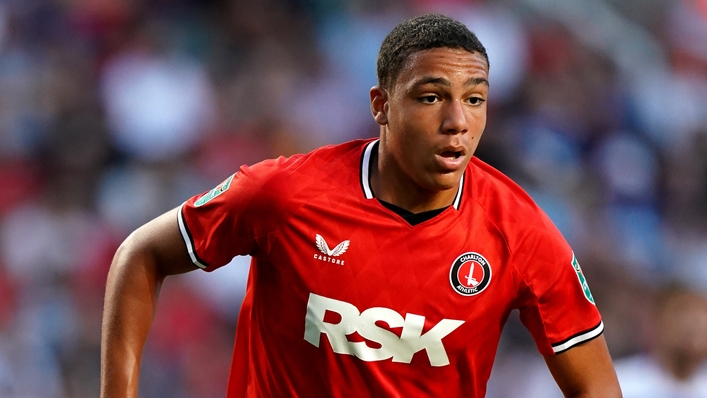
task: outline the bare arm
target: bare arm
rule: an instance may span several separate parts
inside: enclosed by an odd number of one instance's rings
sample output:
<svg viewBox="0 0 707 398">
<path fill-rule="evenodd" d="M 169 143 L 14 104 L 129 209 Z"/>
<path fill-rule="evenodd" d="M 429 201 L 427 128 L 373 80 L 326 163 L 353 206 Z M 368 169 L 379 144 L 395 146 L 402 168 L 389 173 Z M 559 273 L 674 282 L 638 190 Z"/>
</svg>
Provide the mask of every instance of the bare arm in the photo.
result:
<svg viewBox="0 0 707 398">
<path fill-rule="evenodd" d="M 561 390 L 566 397 L 588 398 L 592 397 L 603 398 L 617 398 L 622 396 L 618 381 L 604 337 L 600 337 L 574 347 L 563 353 L 545 359 L 549 369 Z"/>
<path fill-rule="evenodd" d="M 102 329 L 101 356 L 101 397 L 137 397 L 137 392 L 140 363 L 143 349 L 152 321 L 161 284 L 166 276 L 182 273 L 196 269 L 190 260 L 179 231 L 177 220 L 177 209 L 173 209 L 139 228 L 124 241 L 117 251 L 110 268 L 106 288 Z"/>
</svg>

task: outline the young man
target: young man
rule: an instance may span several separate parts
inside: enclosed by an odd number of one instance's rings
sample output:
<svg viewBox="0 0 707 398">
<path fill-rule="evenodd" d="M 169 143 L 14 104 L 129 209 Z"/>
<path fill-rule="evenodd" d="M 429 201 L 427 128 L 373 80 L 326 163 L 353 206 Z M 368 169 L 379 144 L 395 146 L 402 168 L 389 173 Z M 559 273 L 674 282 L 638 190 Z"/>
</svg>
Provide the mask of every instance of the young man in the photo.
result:
<svg viewBox="0 0 707 398">
<path fill-rule="evenodd" d="M 141 353 L 155 309 L 159 287 L 166 276 L 201 268 L 211 270 L 228 263 L 235 255 L 252 255 L 251 274 L 238 325 L 228 396 L 309 397 L 340 396 L 484 396 L 502 328 L 511 310 L 517 308 L 565 396 L 620 397 L 618 384 L 603 336 L 603 324 L 572 250 L 546 216 L 522 190 L 502 174 L 472 156 L 485 127 L 489 64 L 484 47 L 464 25 L 440 15 L 425 15 L 399 24 L 383 42 L 378 59 L 379 85 L 370 90 L 371 111 L 380 128 L 380 138 L 325 147 L 308 154 L 270 160 L 240 170 L 211 191 L 198 196 L 135 231 L 118 250 L 108 278 L 103 329 L 102 370 L 102 397 L 136 396 Z"/>
</svg>

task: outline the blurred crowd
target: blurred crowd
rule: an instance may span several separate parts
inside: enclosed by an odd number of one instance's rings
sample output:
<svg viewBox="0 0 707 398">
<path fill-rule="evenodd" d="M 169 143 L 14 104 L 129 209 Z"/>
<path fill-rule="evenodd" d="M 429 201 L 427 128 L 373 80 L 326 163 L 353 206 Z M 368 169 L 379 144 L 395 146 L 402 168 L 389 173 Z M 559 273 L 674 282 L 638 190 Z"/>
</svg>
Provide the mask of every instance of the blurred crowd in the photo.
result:
<svg viewBox="0 0 707 398">
<path fill-rule="evenodd" d="M 122 240 L 139 225 L 217 184 L 241 165 L 267 158 L 308 151 L 322 145 L 378 135 L 368 107 L 368 89 L 376 84 L 375 63 L 379 45 L 389 30 L 402 19 L 426 12 L 444 13 L 465 22 L 487 47 L 491 65 L 488 125 L 477 155 L 518 181 L 548 213 L 575 250 L 604 319 L 607 340 L 628 397 L 707 397 L 707 8 L 706 0 L 498 0 L 170 0 L 0 0 L 0 397 L 94 397 L 98 395 L 100 327 L 105 279 L 113 253 Z M 143 359 L 141 397 L 224 397 L 236 320 L 248 270 L 248 258 L 235 258 L 232 264 L 209 274 L 200 271 L 168 279 Z M 549 397 L 559 394 L 522 324 L 512 315 L 503 338 L 489 388 L 489 397 Z M 658 384 L 645 395 L 646 379 Z"/>
</svg>

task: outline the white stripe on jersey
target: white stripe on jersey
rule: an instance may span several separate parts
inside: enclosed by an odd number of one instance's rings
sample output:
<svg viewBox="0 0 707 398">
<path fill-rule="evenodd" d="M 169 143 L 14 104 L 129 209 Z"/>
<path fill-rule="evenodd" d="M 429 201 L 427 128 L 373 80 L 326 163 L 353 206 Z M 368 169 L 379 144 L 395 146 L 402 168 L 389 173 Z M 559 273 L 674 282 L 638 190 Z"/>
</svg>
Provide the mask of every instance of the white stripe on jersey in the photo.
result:
<svg viewBox="0 0 707 398">
<path fill-rule="evenodd" d="M 459 205 L 461 200 L 464 184 L 464 180 L 465 172 L 464 172 L 461 177 L 460 179 L 458 191 L 456 195 L 455 199 L 452 205 L 457 210 L 459 210 Z"/>
<path fill-rule="evenodd" d="M 375 147 L 379 140 L 375 140 L 368 144 L 365 149 L 364 152 L 361 167 L 362 165 L 361 176 L 361 181 L 365 196 L 366 199 L 372 199 L 374 196 L 372 190 L 370 186 L 369 176 L 370 170 L 370 164 L 372 149 Z"/>
<path fill-rule="evenodd" d="M 198 267 L 202 269 L 208 268 L 207 266 L 201 263 L 197 258 L 194 252 L 194 247 L 185 225 L 182 214 L 182 210 L 186 202 L 181 205 L 178 211 L 178 222 L 181 234 L 186 246 L 187 250 L 192 262 Z"/>
<path fill-rule="evenodd" d="M 596 337 L 602 333 L 604 329 L 603 320 L 598 326 L 593 329 L 572 338 L 563 343 L 552 347 L 554 352 L 557 353 L 564 351 L 576 345 L 581 343 L 592 339 Z"/>
</svg>

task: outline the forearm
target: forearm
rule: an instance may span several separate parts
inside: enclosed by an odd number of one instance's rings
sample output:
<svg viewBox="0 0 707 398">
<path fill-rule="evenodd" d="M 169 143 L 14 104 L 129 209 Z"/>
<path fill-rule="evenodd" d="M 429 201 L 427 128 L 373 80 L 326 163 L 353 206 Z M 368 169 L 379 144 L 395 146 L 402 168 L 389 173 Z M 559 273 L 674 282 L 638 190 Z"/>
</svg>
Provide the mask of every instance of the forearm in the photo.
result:
<svg viewBox="0 0 707 398">
<path fill-rule="evenodd" d="M 622 395 L 605 340 L 602 335 L 593 340 L 583 343 L 555 356 L 545 358 L 550 371 L 566 398 L 620 398 Z"/>
<path fill-rule="evenodd" d="M 118 249 L 110 269 L 106 286 L 102 331 L 101 354 L 101 397 L 137 397 L 140 362 L 144 345 L 148 335 L 156 307 L 158 294 L 163 278 L 157 271 L 154 257 L 135 243 L 136 237 L 131 237 Z"/>
</svg>

